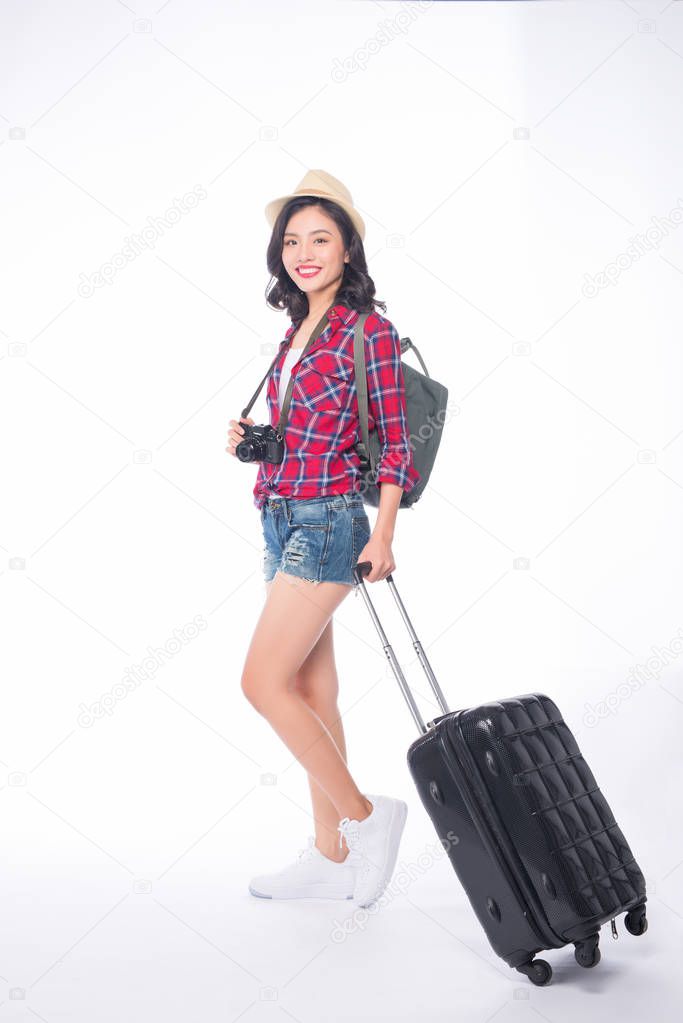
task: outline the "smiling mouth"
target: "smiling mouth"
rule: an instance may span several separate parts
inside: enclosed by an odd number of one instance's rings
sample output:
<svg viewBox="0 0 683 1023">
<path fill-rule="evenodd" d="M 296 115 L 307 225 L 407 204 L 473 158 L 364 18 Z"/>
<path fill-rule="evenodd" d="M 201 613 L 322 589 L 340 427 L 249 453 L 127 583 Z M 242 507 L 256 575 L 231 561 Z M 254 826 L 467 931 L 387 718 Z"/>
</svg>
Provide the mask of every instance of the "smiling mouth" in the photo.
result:
<svg viewBox="0 0 683 1023">
<path fill-rule="evenodd" d="M 306 268 L 302 269 L 297 267 L 297 272 L 300 276 L 305 277 L 311 277 L 316 275 L 322 269 L 318 267 L 312 268 Z"/>
</svg>

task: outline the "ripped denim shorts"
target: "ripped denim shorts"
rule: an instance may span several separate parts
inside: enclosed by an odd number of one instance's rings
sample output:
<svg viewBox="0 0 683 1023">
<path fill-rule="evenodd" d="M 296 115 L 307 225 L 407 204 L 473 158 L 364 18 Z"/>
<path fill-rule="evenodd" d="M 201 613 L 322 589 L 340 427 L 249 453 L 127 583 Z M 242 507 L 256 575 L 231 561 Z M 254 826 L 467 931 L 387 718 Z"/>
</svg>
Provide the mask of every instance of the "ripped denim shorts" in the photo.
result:
<svg viewBox="0 0 683 1023">
<path fill-rule="evenodd" d="M 308 499 L 299 499 L 274 496 L 267 499 L 261 510 L 261 520 L 265 543 L 263 565 L 265 580 L 269 582 L 278 570 L 314 582 L 326 581 L 355 586 L 352 569 L 370 538 L 371 528 L 362 497 L 353 492 Z"/>
</svg>

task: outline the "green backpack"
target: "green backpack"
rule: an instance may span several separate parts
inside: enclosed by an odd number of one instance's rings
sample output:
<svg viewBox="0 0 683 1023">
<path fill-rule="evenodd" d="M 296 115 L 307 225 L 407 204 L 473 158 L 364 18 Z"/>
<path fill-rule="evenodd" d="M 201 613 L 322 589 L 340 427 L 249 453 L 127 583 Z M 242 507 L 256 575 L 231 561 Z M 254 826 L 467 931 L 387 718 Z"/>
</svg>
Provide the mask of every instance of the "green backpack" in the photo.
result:
<svg viewBox="0 0 683 1023">
<path fill-rule="evenodd" d="M 401 355 L 410 348 L 414 351 L 423 369 L 423 373 L 402 362 L 404 380 L 409 442 L 413 455 L 413 463 L 421 478 L 409 492 L 403 491 L 399 508 L 410 507 L 418 501 L 428 482 L 437 455 L 447 411 L 448 391 L 445 386 L 429 376 L 427 368 L 419 352 L 410 338 L 400 338 Z M 369 434 L 368 423 L 368 396 L 364 328 L 369 313 L 363 313 L 358 318 L 355 329 L 354 346 L 355 371 L 361 438 L 354 447 L 360 458 L 362 479 L 360 492 L 364 502 L 373 507 L 379 507 L 380 487 L 375 481 L 375 468 L 380 461 L 381 447 L 376 428 Z"/>
</svg>

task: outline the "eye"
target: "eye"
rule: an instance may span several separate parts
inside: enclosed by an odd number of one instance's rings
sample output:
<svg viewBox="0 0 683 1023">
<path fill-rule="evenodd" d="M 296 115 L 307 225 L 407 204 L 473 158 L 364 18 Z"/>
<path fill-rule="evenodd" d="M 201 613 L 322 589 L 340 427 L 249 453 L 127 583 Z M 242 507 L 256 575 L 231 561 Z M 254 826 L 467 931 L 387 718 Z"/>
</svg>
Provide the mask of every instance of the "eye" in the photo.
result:
<svg viewBox="0 0 683 1023">
<path fill-rule="evenodd" d="M 295 239 L 289 239 L 284 242 L 284 246 L 286 247 L 297 242 Z M 314 240 L 319 241 L 327 245 L 329 239 L 324 238 L 320 237 Z"/>
</svg>

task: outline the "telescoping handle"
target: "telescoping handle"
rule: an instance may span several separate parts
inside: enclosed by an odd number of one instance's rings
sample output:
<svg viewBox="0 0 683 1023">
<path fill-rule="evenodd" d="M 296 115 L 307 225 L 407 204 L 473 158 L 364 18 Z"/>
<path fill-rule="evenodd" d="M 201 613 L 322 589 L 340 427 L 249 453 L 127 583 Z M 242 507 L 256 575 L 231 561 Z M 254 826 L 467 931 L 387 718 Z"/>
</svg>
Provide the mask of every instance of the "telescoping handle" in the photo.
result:
<svg viewBox="0 0 683 1023">
<path fill-rule="evenodd" d="M 355 564 L 353 570 L 354 577 L 360 588 L 365 602 L 378 633 L 385 653 L 392 667 L 395 676 L 415 722 L 421 733 L 428 731 L 412 693 L 385 633 L 369 595 L 363 577 L 372 570 L 372 562 L 365 561 Z M 445 715 L 450 713 L 446 700 L 420 642 L 414 630 L 397 590 L 391 572 L 386 579 L 409 633 L 415 650 L 439 705 Z"/>
</svg>

